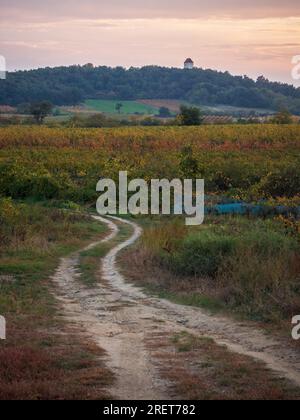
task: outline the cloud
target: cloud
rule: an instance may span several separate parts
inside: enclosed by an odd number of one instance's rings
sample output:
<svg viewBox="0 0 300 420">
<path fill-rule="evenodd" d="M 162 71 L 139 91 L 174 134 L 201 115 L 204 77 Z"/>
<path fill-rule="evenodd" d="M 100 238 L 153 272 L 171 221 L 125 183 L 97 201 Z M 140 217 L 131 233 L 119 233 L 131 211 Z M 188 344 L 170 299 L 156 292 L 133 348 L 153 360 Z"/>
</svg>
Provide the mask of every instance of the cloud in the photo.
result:
<svg viewBox="0 0 300 420">
<path fill-rule="evenodd" d="M 192 18 L 226 18 L 230 17 L 246 19 L 252 18 L 281 17 L 300 16 L 299 0 L 287 0 L 284 2 L 280 0 L 251 0 L 210 0 L 149 0 L 145 1 L 137 0 L 87 0 L 83 1 L 67 0 L 47 0 L 42 2 L 37 0 L 1 0 L 1 21 L 7 21 L 8 19 L 23 20 L 59 20 L 68 18 L 99 19 L 127 19 L 150 18 L 179 18 L 183 19 Z"/>
<path fill-rule="evenodd" d="M 53 49 L 55 50 L 62 49 L 62 47 L 58 42 L 52 41 L 39 41 L 34 42 L 18 41 L 1 41 L 0 44 L 2 48 L 5 47 L 14 47 L 19 48 L 19 47 L 23 49 L 25 48 L 30 49 L 39 49 L 44 51 L 47 50 Z"/>
<path fill-rule="evenodd" d="M 91 63 L 98 65 L 108 65 L 141 66 L 151 64 L 171 66 L 182 66 L 183 60 L 190 55 L 198 66 L 230 71 L 236 74 L 247 74 L 255 76 L 263 73 L 270 78 L 290 81 L 291 56 L 299 54 L 300 24 L 299 0 L 288 0 L 284 2 L 276 0 L 193 0 L 90 0 L 81 1 L 62 0 L 47 0 L 43 2 L 34 0 L 1 0 L 0 54 L 6 56 L 9 69 Z"/>
</svg>

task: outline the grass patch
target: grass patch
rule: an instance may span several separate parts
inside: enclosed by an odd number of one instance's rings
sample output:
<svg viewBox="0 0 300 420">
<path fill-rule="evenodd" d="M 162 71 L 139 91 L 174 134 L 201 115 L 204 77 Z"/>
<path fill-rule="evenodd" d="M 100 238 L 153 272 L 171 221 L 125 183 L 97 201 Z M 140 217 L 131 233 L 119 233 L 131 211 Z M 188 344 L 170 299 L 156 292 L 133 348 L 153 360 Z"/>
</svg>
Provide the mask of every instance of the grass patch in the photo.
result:
<svg viewBox="0 0 300 420">
<path fill-rule="evenodd" d="M 130 225 L 123 224 L 119 224 L 119 231 L 117 237 L 116 237 L 108 243 L 104 243 L 100 244 L 89 250 L 80 253 L 79 264 L 79 270 L 81 274 L 80 279 L 86 286 L 91 287 L 95 286 L 99 280 L 99 273 L 101 261 L 101 258 L 105 257 L 110 250 L 115 246 L 124 241 L 130 236 L 132 229 Z"/>
<path fill-rule="evenodd" d="M 215 217 L 209 216 L 201 227 L 187 228 L 177 220 L 166 223 L 156 223 L 151 227 L 146 227 L 141 243 L 133 250 L 127 251 L 123 266 L 131 260 L 130 268 L 126 274 L 148 290 L 177 303 L 201 307 L 216 312 L 221 310 L 230 311 L 243 318 L 278 324 L 287 322 L 300 311 L 300 291 L 299 287 L 300 273 L 300 249 L 297 235 L 286 229 L 284 224 L 279 220 L 264 220 L 239 217 Z M 142 271 L 144 276 L 138 275 Z"/>
<path fill-rule="evenodd" d="M 144 289 L 147 293 L 153 294 L 161 299 L 165 299 L 169 300 L 174 303 L 187 306 L 199 307 L 208 310 L 211 314 L 215 314 L 225 309 L 225 305 L 222 304 L 219 300 L 212 297 L 203 295 L 198 293 L 186 293 L 178 291 L 179 292 L 173 292 L 166 290 L 164 290 L 158 286 L 156 287 L 150 284 L 144 287 Z"/>
<path fill-rule="evenodd" d="M 112 376 L 99 359 L 104 353 L 87 342 L 82 343 L 78 337 L 73 335 L 59 317 L 57 302 L 52 293 L 52 286 L 49 278 L 56 268 L 60 258 L 86 245 L 91 241 L 99 238 L 106 232 L 106 227 L 80 213 L 75 215 L 60 209 L 44 207 L 39 204 L 22 204 L 7 200 L 0 210 L 0 235 L 4 238 L 0 246 L 0 314 L 5 316 L 7 321 L 7 340 L 0 343 L 0 399 L 73 399 L 108 398 L 107 394 L 102 388 L 112 381 Z M 11 223 L 3 223 L 5 219 Z"/>
<path fill-rule="evenodd" d="M 121 109 L 121 114 L 148 114 L 152 115 L 157 113 L 158 109 L 152 106 L 144 104 L 134 101 L 110 100 L 86 100 L 85 105 L 89 108 L 101 112 L 111 114 L 118 114 L 118 111 L 116 109 L 116 105 L 120 103 L 123 105 Z"/>
<path fill-rule="evenodd" d="M 168 361 L 173 367 L 164 369 L 164 372 L 172 382 L 176 392 L 181 398 L 191 400 L 269 400 L 299 399 L 299 390 L 284 379 L 276 377 L 274 373 L 270 372 L 263 363 L 254 360 L 249 357 L 230 352 L 225 346 L 218 345 L 211 338 L 194 336 L 184 331 L 169 337 L 169 344 L 166 338 L 165 347 L 174 346 L 173 359 Z"/>
<path fill-rule="evenodd" d="M 88 251 L 85 251 L 80 254 L 79 268 L 80 274 L 80 279 L 86 286 L 90 287 L 94 286 L 97 282 L 97 278 L 99 278 L 100 260 L 102 258 L 108 253 L 111 248 L 111 244 L 101 244 Z"/>
</svg>

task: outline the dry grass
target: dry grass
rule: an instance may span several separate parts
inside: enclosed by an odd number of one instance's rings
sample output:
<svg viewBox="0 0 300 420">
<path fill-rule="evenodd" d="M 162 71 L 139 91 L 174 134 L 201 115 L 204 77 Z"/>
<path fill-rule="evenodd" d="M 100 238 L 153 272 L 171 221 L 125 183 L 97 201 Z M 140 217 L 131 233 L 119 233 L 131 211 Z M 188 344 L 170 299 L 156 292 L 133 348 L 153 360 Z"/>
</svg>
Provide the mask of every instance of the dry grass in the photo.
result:
<svg viewBox="0 0 300 420">
<path fill-rule="evenodd" d="M 245 218 L 225 218 L 211 217 L 206 219 L 206 223 L 198 228 L 189 229 L 178 221 L 158 224 L 146 229 L 139 245 L 133 250 L 128 250 L 126 259 L 131 261 L 128 275 L 152 290 L 173 295 L 194 301 L 197 294 L 200 304 L 203 298 L 226 309 L 240 314 L 254 320 L 272 323 L 282 323 L 298 314 L 300 310 L 299 281 L 300 277 L 299 248 L 297 238 L 287 233 L 279 222 L 270 220 L 249 220 Z M 142 277 L 137 275 L 141 270 L 146 274 Z"/>
<path fill-rule="evenodd" d="M 104 354 L 99 348 L 88 342 L 83 342 L 80 336 L 60 325 L 52 332 L 41 331 L 37 332 L 35 324 L 32 320 L 31 325 L 27 324 L 23 331 L 18 324 L 13 328 L 10 322 L 10 334 L 13 338 L 0 347 L 0 400 L 50 400 L 73 399 L 109 399 L 109 395 L 105 389 L 114 380 L 111 372 L 106 368 L 103 360 Z M 28 331 L 28 327 L 33 328 Z"/>
<path fill-rule="evenodd" d="M 201 281 L 192 276 L 183 276 L 174 274 L 162 265 L 159 260 L 152 255 L 144 246 L 137 246 L 123 252 L 119 258 L 121 268 L 127 278 L 129 278 L 136 284 L 162 297 L 170 298 L 172 300 L 189 305 L 193 305 L 193 301 L 197 307 L 197 301 L 205 306 L 206 301 L 208 305 L 207 309 L 216 310 L 219 305 L 217 301 L 213 301 L 220 296 L 216 293 L 214 282 L 208 278 L 202 278 Z"/>
<path fill-rule="evenodd" d="M 295 315 L 300 314 L 300 296 L 298 292 L 298 283 L 300 276 L 300 263 L 299 252 L 295 252 L 291 251 L 288 255 L 284 252 L 277 255 L 259 255 L 251 249 L 241 249 L 235 256 L 225 260 L 220 268 L 216 285 L 220 297 L 226 305 L 231 308 L 239 308 L 243 313 L 256 315 L 263 314 L 263 318 L 271 322 L 281 322 L 287 319 L 289 320 Z"/>
<path fill-rule="evenodd" d="M 0 246 L 0 313 L 7 318 L 7 341 L 0 341 L 0 400 L 13 399 L 21 400 L 74 399 L 105 399 L 110 397 L 105 389 L 112 383 L 113 375 L 105 366 L 105 354 L 79 331 L 71 329 L 60 316 L 60 307 L 53 295 L 52 285 L 49 278 L 58 265 L 59 258 L 95 240 L 100 240 L 106 230 L 102 226 L 81 214 L 74 215 L 55 209 L 50 209 L 36 205 L 28 206 L 19 205 L 7 200 L 0 214 L 0 231 L 6 239 Z"/>
<path fill-rule="evenodd" d="M 168 222 L 159 226 L 159 228 L 155 227 L 147 229 L 147 234 L 144 235 L 142 240 L 144 248 L 150 255 L 154 257 L 162 251 L 169 253 L 176 251 L 179 245 L 186 235 L 188 231 L 186 226 L 179 220 L 177 221 Z"/>
<path fill-rule="evenodd" d="M 137 102 L 143 104 L 155 107 L 157 108 L 166 107 L 171 111 L 175 113 L 178 113 L 180 110 L 180 106 L 182 105 L 182 101 L 176 100 L 159 99 L 151 100 L 147 99 L 143 99 L 141 100 L 137 100 Z"/>
<path fill-rule="evenodd" d="M 158 337 L 153 336 L 148 340 L 148 345 L 157 361 L 161 374 L 170 381 L 174 394 L 182 399 L 191 400 L 273 400 L 300 399 L 299 390 L 290 386 L 285 380 L 275 377 L 262 363 L 254 361 L 250 358 L 228 351 L 225 347 L 217 345 L 213 340 L 205 337 L 196 337 L 184 332 L 172 336 Z"/>
</svg>

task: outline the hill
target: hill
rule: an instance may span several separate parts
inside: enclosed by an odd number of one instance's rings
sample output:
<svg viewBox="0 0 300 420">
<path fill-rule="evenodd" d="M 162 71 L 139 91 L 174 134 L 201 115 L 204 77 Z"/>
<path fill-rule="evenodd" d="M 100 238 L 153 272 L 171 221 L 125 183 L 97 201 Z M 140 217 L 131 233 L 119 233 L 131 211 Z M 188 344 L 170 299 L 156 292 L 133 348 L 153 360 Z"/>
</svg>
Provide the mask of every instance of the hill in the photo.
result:
<svg viewBox="0 0 300 420">
<path fill-rule="evenodd" d="M 23 103 L 44 100 L 48 100 L 57 105 L 75 105 L 89 99 L 132 100 L 148 99 L 152 100 L 164 98 L 164 99 L 185 101 L 199 105 L 228 105 L 238 107 L 268 109 L 277 110 L 281 108 L 286 108 L 296 114 L 300 114 L 300 89 L 291 85 L 269 81 L 262 76 L 255 81 L 246 76 L 233 76 L 229 73 L 200 69 L 186 70 L 153 66 L 126 69 L 119 67 L 115 68 L 103 67 L 90 68 L 85 66 L 72 66 L 68 67 L 47 68 L 28 71 L 9 72 L 6 80 L 0 80 L 0 104 L 14 106 Z"/>
</svg>

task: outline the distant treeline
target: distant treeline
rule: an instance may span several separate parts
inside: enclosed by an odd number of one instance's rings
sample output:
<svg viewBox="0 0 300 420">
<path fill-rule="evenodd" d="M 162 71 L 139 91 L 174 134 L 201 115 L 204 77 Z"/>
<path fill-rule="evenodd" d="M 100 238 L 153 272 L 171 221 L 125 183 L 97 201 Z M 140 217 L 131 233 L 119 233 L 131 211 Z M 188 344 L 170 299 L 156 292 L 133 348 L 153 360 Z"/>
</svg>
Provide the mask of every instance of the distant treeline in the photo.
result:
<svg viewBox="0 0 300 420">
<path fill-rule="evenodd" d="M 90 68 L 83 66 L 70 66 L 9 73 L 6 80 L 0 80 L 0 104 L 16 106 L 22 103 L 47 100 L 57 105 L 75 105 L 89 98 L 130 100 L 141 99 L 176 99 L 202 105 L 213 105 L 220 104 L 241 107 L 261 108 L 277 110 L 283 108 L 300 115 L 300 89 L 288 84 L 272 82 L 261 76 L 255 81 L 246 76 L 233 76 L 229 73 L 203 69 L 185 70 L 152 66 L 126 69 L 119 67 L 115 68 L 103 67 Z"/>
</svg>

